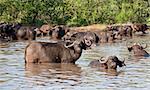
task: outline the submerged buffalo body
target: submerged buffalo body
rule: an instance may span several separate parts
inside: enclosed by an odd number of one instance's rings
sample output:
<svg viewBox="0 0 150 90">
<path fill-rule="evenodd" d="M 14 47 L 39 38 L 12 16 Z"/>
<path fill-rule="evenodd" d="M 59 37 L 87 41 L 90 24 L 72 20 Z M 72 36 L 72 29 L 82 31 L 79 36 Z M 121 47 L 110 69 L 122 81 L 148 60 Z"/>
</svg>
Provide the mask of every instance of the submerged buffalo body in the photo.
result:
<svg viewBox="0 0 150 90">
<path fill-rule="evenodd" d="M 135 45 L 129 46 L 128 45 L 128 50 L 129 52 L 133 51 L 134 55 L 137 56 L 149 56 L 149 53 L 148 52 L 144 50 L 147 46 L 146 44 L 145 47 L 138 43 L 133 44 Z"/>
<path fill-rule="evenodd" d="M 35 40 L 36 38 L 36 30 L 35 32 L 34 27 L 22 27 L 18 30 L 17 30 L 16 34 L 17 40 Z"/>
<path fill-rule="evenodd" d="M 26 62 L 29 63 L 75 63 L 75 62 L 80 56 L 82 52 L 81 50 L 77 55 L 79 56 L 74 57 L 74 51 L 69 49 L 69 48 L 64 47 L 64 45 L 56 43 L 52 43 L 40 42 L 35 42 L 30 44 L 29 44 L 26 49 L 25 56 Z"/>
<path fill-rule="evenodd" d="M 69 32 L 69 28 L 68 28 L 64 26 L 60 25 L 61 26 L 55 26 L 51 31 L 49 34 L 51 37 L 51 39 L 57 40 L 62 39 L 63 36 L 68 32 Z"/>
<path fill-rule="evenodd" d="M 3 41 L 7 40 L 12 41 L 12 40 L 16 40 L 16 32 L 21 26 L 22 25 L 18 23 L 18 24 L 2 23 L 0 25 L 0 39 L 5 40 Z"/>
<path fill-rule="evenodd" d="M 125 66 L 125 65 L 124 61 L 120 61 L 116 56 L 110 56 L 107 58 L 103 58 L 105 59 L 101 58 L 100 60 L 95 60 L 90 62 L 89 66 L 98 68 L 103 69 L 117 69 L 117 66 L 121 67 Z"/>
<path fill-rule="evenodd" d="M 70 32 L 66 33 L 66 35 L 61 39 L 64 41 L 70 41 L 74 40 L 72 41 L 77 40 L 83 40 L 84 39 L 86 44 L 88 45 L 89 43 L 89 45 L 93 44 L 93 45 L 99 42 L 99 37 L 97 36 L 98 35 L 93 32 L 88 31 L 86 32 Z"/>
<path fill-rule="evenodd" d="M 133 31 L 134 32 L 143 32 L 141 33 L 146 34 L 146 32 L 145 32 L 148 28 L 149 27 L 145 24 L 137 23 L 138 24 L 134 24 L 132 25 Z"/>
<path fill-rule="evenodd" d="M 52 27 L 50 25 L 46 24 L 42 25 L 39 29 L 39 33 L 40 32 L 38 35 L 39 37 L 42 33 L 43 35 L 44 36 L 45 36 L 50 32 Z"/>
<path fill-rule="evenodd" d="M 99 40 L 100 38 L 99 42 L 102 43 L 112 43 L 116 41 L 114 41 L 115 39 L 115 33 L 112 31 L 101 31 L 100 33 Z"/>
</svg>

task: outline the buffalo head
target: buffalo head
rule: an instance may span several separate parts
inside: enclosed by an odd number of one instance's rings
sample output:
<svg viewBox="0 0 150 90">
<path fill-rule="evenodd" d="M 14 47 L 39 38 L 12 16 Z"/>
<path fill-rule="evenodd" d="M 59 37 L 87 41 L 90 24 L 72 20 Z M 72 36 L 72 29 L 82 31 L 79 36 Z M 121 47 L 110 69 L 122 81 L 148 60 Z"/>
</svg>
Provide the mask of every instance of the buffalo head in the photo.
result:
<svg viewBox="0 0 150 90">
<path fill-rule="evenodd" d="M 93 61 L 89 64 L 91 67 L 95 67 L 105 69 L 117 69 L 117 66 L 121 67 L 126 66 L 124 62 L 125 61 L 121 61 L 115 56 L 110 56 L 107 58 L 101 57 L 100 60 L 94 61 Z"/>
<path fill-rule="evenodd" d="M 96 45 L 97 42 L 98 44 L 99 38 L 94 32 L 75 32 L 77 33 L 73 32 L 75 33 L 69 33 L 64 36 L 63 39 L 65 42 L 72 42 L 77 41 L 81 42 L 85 44 L 84 46 L 90 48 L 88 47 L 92 47 Z"/>
<path fill-rule="evenodd" d="M 145 56 L 150 55 L 144 50 L 147 46 L 147 44 L 144 45 L 146 46 L 143 46 L 139 43 L 135 43 L 131 46 L 129 46 L 127 47 L 129 52 L 133 51 L 134 55 L 139 56 Z"/>
</svg>

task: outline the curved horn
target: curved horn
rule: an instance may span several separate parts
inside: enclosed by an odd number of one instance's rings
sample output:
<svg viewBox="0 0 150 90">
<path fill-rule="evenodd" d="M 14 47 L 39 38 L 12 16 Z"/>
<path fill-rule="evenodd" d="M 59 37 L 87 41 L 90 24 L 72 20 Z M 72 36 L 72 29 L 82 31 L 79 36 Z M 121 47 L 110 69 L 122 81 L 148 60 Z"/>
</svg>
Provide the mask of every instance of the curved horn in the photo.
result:
<svg viewBox="0 0 150 90">
<path fill-rule="evenodd" d="M 107 61 L 107 59 L 101 60 L 105 57 L 101 57 L 99 60 L 100 63 L 106 63 Z"/>
<path fill-rule="evenodd" d="M 74 41 L 72 44 L 67 46 L 68 45 L 64 44 L 65 47 L 68 48 L 74 46 L 74 44 L 78 41 Z"/>
</svg>

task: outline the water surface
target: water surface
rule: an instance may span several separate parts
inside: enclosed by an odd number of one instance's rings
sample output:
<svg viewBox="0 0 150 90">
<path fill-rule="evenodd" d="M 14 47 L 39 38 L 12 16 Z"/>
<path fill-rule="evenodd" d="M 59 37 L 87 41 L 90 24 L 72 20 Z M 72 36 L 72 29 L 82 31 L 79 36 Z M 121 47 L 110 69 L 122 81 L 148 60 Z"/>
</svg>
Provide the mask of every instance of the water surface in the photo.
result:
<svg viewBox="0 0 150 90">
<path fill-rule="evenodd" d="M 39 65 L 35 64 L 25 64 L 24 61 L 24 49 L 28 42 L 14 42 L 10 43 L 4 47 L 0 49 L 0 90 L 33 90 L 61 90 L 59 89 L 68 90 L 106 90 L 133 90 L 150 89 L 150 57 L 142 57 L 140 58 L 134 57 L 131 52 L 130 54 L 127 50 L 126 42 L 132 42 L 130 43 L 136 42 L 147 43 L 149 47 L 145 50 L 150 53 L 150 36 L 148 35 L 146 36 L 136 37 L 132 39 L 126 41 L 110 44 L 101 44 L 98 46 L 90 50 L 83 51 L 82 55 L 75 65 L 71 64 L 43 64 Z M 115 55 L 122 60 L 123 59 L 125 59 L 126 67 L 122 68 L 118 68 L 118 70 L 116 71 L 101 71 L 95 68 L 91 68 L 87 65 L 91 62 L 90 61 L 98 59 L 103 56 L 109 56 L 111 55 Z M 37 41 L 41 41 L 44 39 L 41 39 Z"/>
</svg>

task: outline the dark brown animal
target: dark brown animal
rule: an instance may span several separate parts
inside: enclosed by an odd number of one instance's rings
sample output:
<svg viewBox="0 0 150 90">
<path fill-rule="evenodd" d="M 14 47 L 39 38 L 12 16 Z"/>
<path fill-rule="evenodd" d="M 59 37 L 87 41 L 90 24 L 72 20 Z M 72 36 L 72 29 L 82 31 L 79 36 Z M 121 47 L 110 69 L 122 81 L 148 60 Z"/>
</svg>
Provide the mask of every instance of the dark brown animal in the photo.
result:
<svg viewBox="0 0 150 90">
<path fill-rule="evenodd" d="M 64 44 L 65 43 L 58 43 L 42 42 L 33 42 L 28 45 L 27 46 L 25 50 L 25 62 L 28 63 L 74 63 L 78 60 L 82 53 L 83 48 L 85 51 L 87 48 L 92 46 L 92 44 L 91 40 L 87 40 L 83 39 L 81 40 L 76 40 L 72 42 L 68 42 Z M 87 43 L 88 42 L 90 43 Z"/>
<path fill-rule="evenodd" d="M 118 31 L 118 30 L 120 26 L 118 25 L 108 25 L 105 30 L 108 31 Z"/>
<path fill-rule="evenodd" d="M 100 43 L 111 43 L 115 42 L 115 33 L 112 31 L 101 31 L 99 35 L 100 41 Z"/>
<path fill-rule="evenodd" d="M 57 40 L 58 38 L 58 40 L 62 39 L 63 36 L 68 32 L 69 32 L 69 29 L 67 27 L 60 25 L 61 26 L 57 26 L 53 28 L 49 34 L 51 37 L 51 39 Z M 50 33 L 51 33 L 51 34 L 50 35 Z"/>
<path fill-rule="evenodd" d="M 35 40 L 36 38 L 36 31 L 34 29 L 36 28 L 32 27 L 22 27 L 18 30 L 17 30 L 16 34 L 17 40 Z"/>
<path fill-rule="evenodd" d="M 147 46 L 147 43 L 144 48 L 141 44 L 137 43 L 136 43 L 131 46 L 129 46 L 127 47 L 129 52 L 133 51 L 134 55 L 137 56 L 149 56 L 149 53 L 144 50 Z"/>
<path fill-rule="evenodd" d="M 141 33 L 146 34 L 146 32 L 145 32 L 148 28 L 149 27 L 145 24 L 138 23 L 136 24 L 131 25 L 133 30 L 133 32 L 143 32 Z"/>
<path fill-rule="evenodd" d="M 100 43 L 107 43 L 108 41 L 107 32 L 105 31 L 101 32 L 100 33 Z"/>
<path fill-rule="evenodd" d="M 43 35 L 44 36 L 48 35 L 49 31 L 50 33 L 52 28 L 50 25 L 46 24 L 42 25 L 39 29 L 39 32 L 41 32 L 37 35 L 39 36 Z"/>
<path fill-rule="evenodd" d="M 87 44 L 91 45 L 92 42 L 93 45 L 99 42 L 99 37 L 97 36 L 98 35 L 93 32 L 88 31 L 86 32 L 69 32 L 61 39 L 64 41 L 69 41 L 82 40 L 84 39 L 86 44 L 89 45 Z"/>
<path fill-rule="evenodd" d="M 104 58 L 103 60 L 103 56 L 100 60 L 95 60 L 90 62 L 89 66 L 92 67 L 94 67 L 102 69 L 117 69 L 117 66 L 121 67 L 125 66 L 125 65 L 124 61 L 120 61 L 116 56 L 109 56 L 108 58 Z"/>
<path fill-rule="evenodd" d="M 0 26 L 0 34 L 2 38 L 3 36 L 3 39 L 9 39 L 7 40 L 12 41 L 14 38 L 15 40 L 16 34 L 15 36 L 15 32 L 12 27 L 13 24 L 7 23 L 2 23 Z"/>
<path fill-rule="evenodd" d="M 119 27 L 117 33 L 116 31 L 116 35 L 115 38 L 119 40 L 125 39 L 126 37 L 130 37 L 131 39 L 132 35 L 132 29 L 130 25 L 123 25 L 125 26 L 121 26 Z"/>
<path fill-rule="evenodd" d="M 125 36 L 130 37 L 134 36 L 132 34 L 133 30 L 131 26 L 129 25 L 125 25 L 123 29 L 126 31 L 126 35 Z"/>
</svg>

